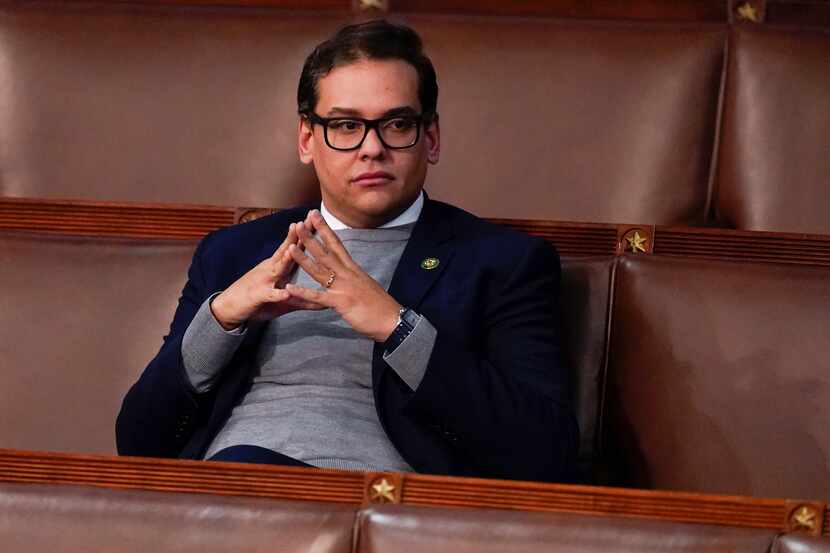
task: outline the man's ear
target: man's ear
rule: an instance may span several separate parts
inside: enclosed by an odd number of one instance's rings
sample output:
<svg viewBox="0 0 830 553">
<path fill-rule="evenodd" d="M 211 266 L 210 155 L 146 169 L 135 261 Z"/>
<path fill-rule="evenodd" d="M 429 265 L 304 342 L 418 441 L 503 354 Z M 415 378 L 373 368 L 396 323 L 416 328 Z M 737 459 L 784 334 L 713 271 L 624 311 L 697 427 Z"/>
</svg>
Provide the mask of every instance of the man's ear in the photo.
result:
<svg viewBox="0 0 830 553">
<path fill-rule="evenodd" d="M 440 130 L 438 114 L 436 112 L 431 123 L 425 127 L 424 132 L 427 149 L 427 159 L 429 163 L 434 164 L 438 163 L 440 155 Z"/>
<path fill-rule="evenodd" d="M 305 116 L 300 116 L 298 124 L 298 151 L 300 161 L 305 164 L 310 164 L 313 160 L 312 149 L 314 138 L 313 131 L 313 127 L 310 121 Z"/>
</svg>

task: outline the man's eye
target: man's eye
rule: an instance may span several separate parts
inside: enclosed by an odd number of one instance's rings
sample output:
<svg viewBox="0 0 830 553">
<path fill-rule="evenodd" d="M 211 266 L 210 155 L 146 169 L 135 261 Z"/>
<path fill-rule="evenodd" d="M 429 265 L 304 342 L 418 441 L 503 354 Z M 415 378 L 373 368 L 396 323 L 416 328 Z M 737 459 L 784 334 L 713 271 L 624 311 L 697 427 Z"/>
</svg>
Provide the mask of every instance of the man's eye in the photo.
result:
<svg viewBox="0 0 830 553">
<path fill-rule="evenodd" d="M 396 118 L 388 121 L 384 126 L 387 129 L 397 131 L 404 131 L 412 129 L 415 125 L 415 121 L 410 118 Z"/>
<path fill-rule="evenodd" d="M 331 129 L 340 132 L 350 132 L 358 130 L 362 128 L 362 124 L 360 121 L 348 120 L 339 120 L 330 122 L 329 127 Z"/>
</svg>

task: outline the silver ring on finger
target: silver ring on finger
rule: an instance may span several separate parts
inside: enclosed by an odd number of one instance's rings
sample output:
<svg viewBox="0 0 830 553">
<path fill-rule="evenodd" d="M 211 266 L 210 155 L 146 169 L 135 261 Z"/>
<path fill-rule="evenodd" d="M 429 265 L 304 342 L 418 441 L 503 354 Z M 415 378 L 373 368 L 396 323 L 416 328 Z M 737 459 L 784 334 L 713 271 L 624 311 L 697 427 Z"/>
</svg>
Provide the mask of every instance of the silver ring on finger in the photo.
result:
<svg viewBox="0 0 830 553">
<path fill-rule="evenodd" d="M 336 279 L 336 273 L 333 271 L 331 271 L 328 279 L 324 285 L 325 288 L 331 288 L 331 287 L 334 283 Z"/>
</svg>

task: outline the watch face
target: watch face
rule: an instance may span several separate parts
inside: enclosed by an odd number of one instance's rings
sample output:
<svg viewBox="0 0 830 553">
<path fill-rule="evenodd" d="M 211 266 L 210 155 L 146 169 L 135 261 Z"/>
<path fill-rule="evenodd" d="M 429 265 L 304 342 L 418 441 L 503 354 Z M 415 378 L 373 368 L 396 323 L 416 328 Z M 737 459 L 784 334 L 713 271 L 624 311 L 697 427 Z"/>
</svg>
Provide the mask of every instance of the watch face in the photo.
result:
<svg viewBox="0 0 830 553">
<path fill-rule="evenodd" d="M 410 309 L 406 309 L 406 310 L 402 315 L 400 319 L 412 328 L 414 328 L 421 317 L 416 313 Z"/>
</svg>

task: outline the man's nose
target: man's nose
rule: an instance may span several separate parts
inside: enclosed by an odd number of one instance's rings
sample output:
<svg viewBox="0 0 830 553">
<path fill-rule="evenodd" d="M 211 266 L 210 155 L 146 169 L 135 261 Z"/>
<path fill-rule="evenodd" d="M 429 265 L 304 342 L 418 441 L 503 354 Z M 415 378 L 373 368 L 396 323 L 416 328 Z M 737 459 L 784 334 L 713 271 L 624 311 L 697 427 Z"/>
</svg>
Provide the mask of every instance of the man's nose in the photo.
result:
<svg viewBox="0 0 830 553">
<path fill-rule="evenodd" d="M 375 158 L 380 157 L 385 153 L 386 149 L 380 139 L 378 128 L 373 128 L 368 130 L 360 149 L 361 157 Z"/>
</svg>

